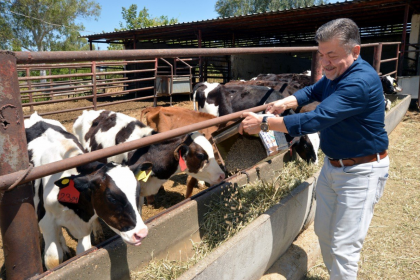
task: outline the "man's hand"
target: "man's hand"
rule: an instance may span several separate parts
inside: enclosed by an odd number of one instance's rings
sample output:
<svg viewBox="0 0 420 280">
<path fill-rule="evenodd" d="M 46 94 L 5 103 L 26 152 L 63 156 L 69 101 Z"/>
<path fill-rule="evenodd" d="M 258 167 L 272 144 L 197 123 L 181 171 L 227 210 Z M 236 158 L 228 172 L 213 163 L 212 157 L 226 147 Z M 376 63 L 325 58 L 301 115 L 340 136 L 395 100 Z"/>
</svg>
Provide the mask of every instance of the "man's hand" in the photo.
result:
<svg viewBox="0 0 420 280">
<path fill-rule="evenodd" d="M 268 104 L 268 106 L 266 110 L 266 113 L 270 113 L 275 115 L 279 115 L 285 111 L 286 109 L 287 111 L 287 107 L 283 99 L 276 101 L 272 103 Z"/>
<path fill-rule="evenodd" d="M 241 123 L 239 127 L 239 133 L 242 135 L 244 132 L 250 135 L 257 134 L 260 132 L 261 128 L 262 119 L 263 117 L 256 114 L 252 112 L 244 112 L 241 117 L 245 118 Z"/>
</svg>

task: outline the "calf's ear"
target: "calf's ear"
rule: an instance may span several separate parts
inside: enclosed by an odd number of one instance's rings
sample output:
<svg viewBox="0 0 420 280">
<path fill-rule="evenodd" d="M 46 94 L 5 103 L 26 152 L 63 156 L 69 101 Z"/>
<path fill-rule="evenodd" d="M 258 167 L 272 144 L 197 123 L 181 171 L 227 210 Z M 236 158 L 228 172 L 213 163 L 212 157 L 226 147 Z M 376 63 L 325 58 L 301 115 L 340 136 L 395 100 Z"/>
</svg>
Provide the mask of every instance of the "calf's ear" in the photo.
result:
<svg viewBox="0 0 420 280">
<path fill-rule="evenodd" d="M 134 164 L 129 166 L 130 170 L 136 175 L 137 178 L 137 174 L 143 171 L 147 171 L 145 172 L 148 173 L 152 170 L 153 166 L 154 165 L 150 162 L 147 161 L 140 164 Z"/>
<path fill-rule="evenodd" d="M 79 192 L 83 192 L 89 189 L 90 182 L 89 181 L 86 177 L 86 176 L 79 176 L 71 175 L 73 176 L 63 177 L 53 183 L 61 189 L 71 186 L 74 186 Z"/>
<path fill-rule="evenodd" d="M 182 156 L 182 157 L 187 155 L 189 151 L 189 147 L 186 144 L 182 143 L 184 144 L 180 144 L 174 151 L 174 156 L 177 161 L 181 158 L 179 157 Z"/>
<path fill-rule="evenodd" d="M 105 163 L 98 162 L 100 161 L 96 161 L 94 162 L 88 163 L 84 165 L 79 166 L 78 165 L 77 170 L 79 173 L 88 174 L 92 173 L 98 170 L 105 165 L 103 164 Z"/>
</svg>

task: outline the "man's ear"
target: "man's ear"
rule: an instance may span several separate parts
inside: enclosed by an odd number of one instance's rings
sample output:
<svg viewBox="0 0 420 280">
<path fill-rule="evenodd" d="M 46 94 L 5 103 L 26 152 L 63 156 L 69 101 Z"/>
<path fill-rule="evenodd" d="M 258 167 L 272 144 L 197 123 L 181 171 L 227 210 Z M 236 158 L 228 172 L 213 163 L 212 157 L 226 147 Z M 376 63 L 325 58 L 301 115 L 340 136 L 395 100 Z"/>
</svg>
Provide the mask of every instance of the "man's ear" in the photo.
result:
<svg viewBox="0 0 420 280">
<path fill-rule="evenodd" d="M 359 45 L 355 45 L 357 46 L 354 46 L 352 50 L 352 54 L 354 58 L 355 61 L 359 56 L 360 54 L 361 46 Z"/>
</svg>

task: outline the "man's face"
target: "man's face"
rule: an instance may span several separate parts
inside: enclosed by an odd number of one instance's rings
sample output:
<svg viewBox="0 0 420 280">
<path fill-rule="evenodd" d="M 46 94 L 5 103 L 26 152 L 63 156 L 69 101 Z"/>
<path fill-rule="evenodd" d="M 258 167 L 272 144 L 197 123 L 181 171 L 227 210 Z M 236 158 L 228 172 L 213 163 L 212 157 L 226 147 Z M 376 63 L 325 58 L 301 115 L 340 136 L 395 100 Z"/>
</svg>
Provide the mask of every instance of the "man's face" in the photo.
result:
<svg viewBox="0 0 420 280">
<path fill-rule="evenodd" d="M 358 57 L 360 52 L 360 46 L 358 45 L 353 48 L 349 55 L 344 48 L 340 44 L 338 39 L 335 38 L 330 41 L 324 42 L 319 42 L 318 51 L 323 72 L 326 77 L 331 80 L 335 79 L 344 73 Z"/>
</svg>

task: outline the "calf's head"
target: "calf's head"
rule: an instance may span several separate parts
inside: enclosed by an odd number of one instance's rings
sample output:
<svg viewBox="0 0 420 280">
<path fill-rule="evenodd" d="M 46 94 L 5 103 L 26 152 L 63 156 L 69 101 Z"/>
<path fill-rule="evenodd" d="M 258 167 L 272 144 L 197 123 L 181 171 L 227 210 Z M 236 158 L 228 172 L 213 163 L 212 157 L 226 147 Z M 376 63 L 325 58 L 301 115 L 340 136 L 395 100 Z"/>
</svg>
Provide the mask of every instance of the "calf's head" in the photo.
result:
<svg viewBox="0 0 420 280">
<path fill-rule="evenodd" d="M 198 180 L 202 180 L 211 184 L 219 183 L 225 178 L 225 174 L 215 159 L 213 149 L 211 143 L 200 133 L 194 132 L 185 136 L 181 144 L 177 146 L 174 152 L 174 157 L 179 163 L 179 168 Z M 181 169 L 185 168 L 185 170 Z"/>
<path fill-rule="evenodd" d="M 124 242 L 133 245 L 140 245 L 142 240 L 148 235 L 148 229 L 141 218 L 137 210 L 138 198 L 140 191 L 140 186 L 133 173 L 127 166 L 116 165 L 113 163 L 108 163 L 92 174 L 86 174 L 74 175 L 62 178 L 54 183 L 61 189 L 57 199 L 64 205 L 76 211 L 86 212 L 93 211 L 115 232 L 121 236 Z M 68 195 L 70 189 L 64 190 L 66 188 L 73 188 L 72 192 L 78 194 L 79 198 L 72 201 L 74 202 L 63 202 L 59 197 Z"/>
<path fill-rule="evenodd" d="M 390 76 L 386 75 L 380 77 L 382 84 L 383 90 L 385 94 L 395 94 L 402 91 L 402 90 L 399 86 L 396 79 Z"/>
<path fill-rule="evenodd" d="M 219 111 L 220 95 L 219 91 L 213 91 L 221 84 L 217 83 L 200 82 L 194 86 L 193 91 L 193 98 L 194 110 L 196 110 L 196 100 L 198 107 L 198 111 L 205 112 L 219 117 Z"/>
</svg>

